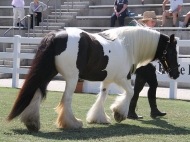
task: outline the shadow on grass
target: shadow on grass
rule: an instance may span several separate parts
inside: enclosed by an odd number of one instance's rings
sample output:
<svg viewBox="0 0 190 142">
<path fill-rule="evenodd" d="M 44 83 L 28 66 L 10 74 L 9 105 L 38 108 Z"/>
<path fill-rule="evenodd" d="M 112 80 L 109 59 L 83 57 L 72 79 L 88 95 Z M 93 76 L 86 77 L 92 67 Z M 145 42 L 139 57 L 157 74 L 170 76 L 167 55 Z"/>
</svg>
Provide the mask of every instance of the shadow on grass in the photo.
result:
<svg viewBox="0 0 190 142">
<path fill-rule="evenodd" d="M 178 127 L 174 125 L 168 124 L 168 122 L 164 120 L 158 119 L 154 120 L 151 120 L 147 121 L 141 120 L 142 124 L 150 125 L 152 127 L 142 127 L 135 125 L 124 124 L 120 123 L 121 124 L 108 125 L 101 127 L 96 127 L 77 129 L 73 129 L 61 130 L 57 132 L 41 132 L 41 131 L 37 133 L 30 132 L 26 130 L 17 129 L 13 129 L 13 132 L 17 134 L 24 135 L 30 135 L 47 139 L 60 140 L 80 140 L 97 139 L 101 138 L 118 137 L 129 135 L 147 134 L 168 135 L 189 135 L 190 133 L 189 129 L 184 127 Z"/>
</svg>

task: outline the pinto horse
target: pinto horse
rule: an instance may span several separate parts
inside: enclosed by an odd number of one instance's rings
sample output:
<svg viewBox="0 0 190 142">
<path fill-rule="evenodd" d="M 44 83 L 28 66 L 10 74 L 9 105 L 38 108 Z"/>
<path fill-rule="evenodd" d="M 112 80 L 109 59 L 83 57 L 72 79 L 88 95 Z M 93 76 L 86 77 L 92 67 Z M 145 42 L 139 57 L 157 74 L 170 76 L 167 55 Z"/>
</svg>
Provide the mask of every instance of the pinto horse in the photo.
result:
<svg viewBox="0 0 190 142">
<path fill-rule="evenodd" d="M 90 123 L 110 123 L 110 117 L 104 112 L 104 103 L 108 94 L 108 88 L 112 81 L 124 89 L 124 93 L 117 97 L 115 101 L 111 106 L 116 121 L 119 122 L 127 118 L 128 110 L 131 99 L 133 96 L 133 91 L 130 79 L 131 74 L 135 72 L 136 69 L 154 60 L 160 60 L 160 61 L 168 73 L 171 78 L 175 79 L 179 77 L 176 46 L 177 43 L 173 34 L 169 37 L 154 30 L 142 27 L 119 27 L 99 33 L 91 34 L 80 29 L 74 28 L 68 28 L 65 30 L 50 32 L 42 39 L 29 72 L 15 102 L 13 107 L 7 119 L 9 121 L 20 115 L 21 122 L 25 124 L 29 131 L 39 131 L 40 127 L 40 117 L 39 110 L 42 99 L 46 97 L 46 88 L 51 79 L 59 73 L 63 76 L 66 82 L 65 91 L 59 104 L 56 108 L 58 115 L 57 121 L 56 123 L 59 128 L 80 128 L 84 125 L 82 121 L 74 116 L 71 108 L 72 96 L 76 86 L 78 78 L 91 81 L 102 81 L 100 89 L 100 92 L 96 101 L 88 112 L 86 120 Z"/>
</svg>

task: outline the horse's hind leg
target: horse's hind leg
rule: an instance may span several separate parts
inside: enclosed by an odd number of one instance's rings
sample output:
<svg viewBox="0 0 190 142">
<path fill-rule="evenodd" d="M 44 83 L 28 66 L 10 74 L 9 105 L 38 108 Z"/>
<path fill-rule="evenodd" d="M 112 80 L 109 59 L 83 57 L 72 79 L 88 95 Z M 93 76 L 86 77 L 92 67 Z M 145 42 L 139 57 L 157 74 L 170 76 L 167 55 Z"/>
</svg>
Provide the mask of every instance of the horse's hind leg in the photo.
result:
<svg viewBox="0 0 190 142">
<path fill-rule="evenodd" d="M 33 98 L 30 103 L 21 114 L 20 117 L 21 115 L 21 122 L 23 122 L 29 131 L 35 131 L 35 132 L 39 131 L 40 127 L 40 120 L 39 111 L 40 105 L 42 98 L 41 92 L 40 89 L 36 89 L 38 90 L 36 91 Z"/>
<path fill-rule="evenodd" d="M 111 108 L 111 109 L 114 113 L 114 117 L 117 122 L 121 122 L 121 121 L 126 119 L 128 114 L 129 106 L 131 99 L 133 96 L 134 92 L 131 85 L 131 80 L 123 79 L 119 80 L 118 79 L 115 83 L 122 87 L 125 90 L 123 94 L 122 95 L 117 97 L 114 103 L 115 104 L 112 104 L 110 108 Z"/>
<path fill-rule="evenodd" d="M 96 101 L 93 105 L 89 111 L 87 115 L 87 119 L 86 117 L 87 122 L 92 123 L 110 123 L 110 117 L 105 113 L 104 106 L 105 101 L 107 97 L 108 92 L 108 88 L 110 84 L 111 83 L 105 82 L 104 81 L 101 85 L 100 90 L 100 94 L 99 92 L 98 97 Z"/>
<path fill-rule="evenodd" d="M 65 91 L 63 95 L 62 99 L 58 106 L 56 108 L 56 112 L 59 114 L 57 120 L 56 124 L 58 128 L 81 128 L 83 126 L 83 122 L 81 120 L 74 117 L 71 106 L 72 98 L 73 93 L 76 87 L 77 82 L 78 78 L 77 76 L 76 78 L 68 79 L 70 80 L 66 79 L 66 86 Z"/>
</svg>

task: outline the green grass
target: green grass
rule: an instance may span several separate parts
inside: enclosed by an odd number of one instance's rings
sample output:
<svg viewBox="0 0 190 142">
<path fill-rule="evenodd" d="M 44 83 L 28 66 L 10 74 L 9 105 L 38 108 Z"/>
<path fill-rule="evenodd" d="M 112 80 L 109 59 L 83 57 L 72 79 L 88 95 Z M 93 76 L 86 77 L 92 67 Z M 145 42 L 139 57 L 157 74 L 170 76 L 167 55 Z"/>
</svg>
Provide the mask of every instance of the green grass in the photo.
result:
<svg viewBox="0 0 190 142">
<path fill-rule="evenodd" d="M 87 112 L 96 99 L 96 95 L 88 94 L 74 94 L 72 103 L 73 111 L 76 117 L 82 119 L 84 124 L 83 129 L 62 130 L 55 127 L 55 122 L 57 115 L 54 110 L 54 109 L 58 104 L 61 99 L 63 92 L 48 92 L 47 98 L 41 105 L 40 112 L 41 128 L 38 133 L 30 133 L 26 128 L 20 121 L 18 118 L 15 119 L 9 123 L 6 122 L 6 118 L 9 113 L 17 94 L 19 90 L 10 88 L 0 88 L 0 142 L 55 142 L 66 141 L 64 142 L 73 141 L 82 141 L 123 142 L 129 141 L 130 142 L 153 142 L 185 142 L 190 141 L 190 102 L 181 100 L 157 99 L 158 107 L 161 111 L 166 111 L 168 114 L 164 117 L 159 119 L 154 119 L 150 118 L 150 110 L 147 98 L 139 98 L 138 105 L 138 109 L 137 113 L 145 118 L 139 121 L 133 120 L 128 119 L 120 123 L 116 123 L 112 115 L 112 113 L 109 107 L 114 101 L 117 95 L 109 95 L 106 101 L 105 109 L 107 114 L 111 117 L 112 121 L 109 125 L 92 124 L 88 124 L 85 117 Z"/>
</svg>

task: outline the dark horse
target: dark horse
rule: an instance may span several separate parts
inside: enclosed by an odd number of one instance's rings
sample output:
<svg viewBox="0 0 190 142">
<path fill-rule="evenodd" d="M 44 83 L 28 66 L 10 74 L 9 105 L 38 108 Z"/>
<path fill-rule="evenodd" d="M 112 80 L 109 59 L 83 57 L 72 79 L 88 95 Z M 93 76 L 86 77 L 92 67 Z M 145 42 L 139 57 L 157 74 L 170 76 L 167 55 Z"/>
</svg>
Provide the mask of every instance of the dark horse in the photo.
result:
<svg viewBox="0 0 190 142">
<path fill-rule="evenodd" d="M 80 128 L 83 126 L 83 122 L 75 117 L 72 112 L 71 104 L 72 100 L 72 95 L 76 86 L 78 78 L 81 78 L 85 80 L 96 81 L 102 81 L 100 92 L 96 101 L 87 114 L 87 121 L 90 123 L 110 123 L 110 119 L 104 110 L 104 103 L 108 94 L 108 86 L 113 82 L 120 86 L 125 90 L 115 101 L 112 105 L 111 108 L 114 113 L 115 120 L 119 122 L 126 119 L 130 102 L 133 95 L 133 90 L 131 85 L 130 76 L 136 69 L 154 60 L 160 60 L 160 61 L 169 74 L 170 78 L 177 79 L 179 76 L 176 46 L 177 43 L 173 34 L 169 37 L 156 31 L 147 28 L 135 27 L 121 27 L 95 34 L 91 34 L 76 28 L 69 28 L 65 30 L 51 32 L 42 39 L 32 65 L 21 90 L 20 91 L 12 109 L 7 119 L 9 121 L 20 115 L 22 121 L 30 131 L 37 131 L 40 129 L 39 110 L 42 99 L 46 97 L 46 87 L 53 77 L 59 73 L 63 76 L 66 82 L 65 92 L 56 110 L 59 114 L 56 123 L 59 128 Z"/>
</svg>

